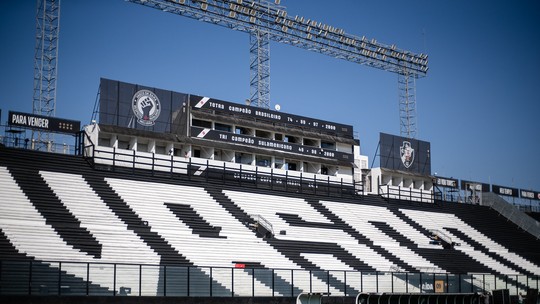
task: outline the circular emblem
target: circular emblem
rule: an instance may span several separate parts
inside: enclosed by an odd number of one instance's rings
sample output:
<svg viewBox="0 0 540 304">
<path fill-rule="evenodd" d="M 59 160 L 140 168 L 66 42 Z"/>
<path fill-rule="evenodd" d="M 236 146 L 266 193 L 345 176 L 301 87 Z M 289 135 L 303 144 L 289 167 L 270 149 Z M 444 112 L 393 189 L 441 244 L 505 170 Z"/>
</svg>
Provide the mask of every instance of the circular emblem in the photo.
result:
<svg viewBox="0 0 540 304">
<path fill-rule="evenodd" d="M 138 119 L 138 123 L 144 126 L 152 126 L 155 124 L 155 120 L 160 116 L 161 106 L 158 98 L 152 91 L 146 90 L 140 90 L 134 94 L 132 101 L 132 109 L 135 115 Z"/>
</svg>

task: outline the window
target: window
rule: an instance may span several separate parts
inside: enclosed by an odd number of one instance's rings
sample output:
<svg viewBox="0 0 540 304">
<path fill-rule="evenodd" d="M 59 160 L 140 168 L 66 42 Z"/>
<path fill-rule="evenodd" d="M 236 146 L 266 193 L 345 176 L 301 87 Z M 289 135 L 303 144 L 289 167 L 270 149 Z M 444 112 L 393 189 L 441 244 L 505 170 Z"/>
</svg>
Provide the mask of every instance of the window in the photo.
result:
<svg viewBox="0 0 540 304">
<path fill-rule="evenodd" d="M 146 143 L 137 143 L 137 151 L 146 152 L 148 152 L 148 144 Z"/>
<path fill-rule="evenodd" d="M 251 163 L 252 165 L 252 156 L 253 155 L 244 153 L 236 152 L 235 155 L 235 163 L 246 164 L 250 165 Z"/>
<path fill-rule="evenodd" d="M 255 135 L 256 137 L 265 138 L 271 139 L 272 138 L 272 134 L 269 132 L 260 130 L 256 130 L 255 133 Z"/>
<path fill-rule="evenodd" d="M 271 165 L 271 157 L 262 155 L 257 155 L 256 158 L 256 164 L 257 166 L 266 167 L 270 167 Z"/>
<path fill-rule="evenodd" d="M 321 148 L 325 149 L 334 150 L 335 150 L 336 146 L 335 143 L 329 142 L 327 142 L 321 141 Z"/>
<path fill-rule="evenodd" d="M 167 154 L 168 152 L 167 150 L 166 152 L 166 147 L 164 143 L 156 143 L 155 148 L 155 153 L 158 154 Z"/>
<path fill-rule="evenodd" d="M 219 123 L 215 123 L 215 130 L 223 131 L 227 132 L 231 132 L 232 130 L 232 126 L 224 124 Z"/>
<path fill-rule="evenodd" d="M 235 130 L 235 133 L 241 135 L 253 135 L 253 130 L 248 128 L 243 127 L 239 127 L 237 126 Z"/>
<path fill-rule="evenodd" d="M 130 147 L 129 140 L 127 139 L 119 139 L 118 142 L 118 148 L 121 149 L 130 149 Z"/>
<path fill-rule="evenodd" d="M 280 158 L 275 158 L 274 168 L 275 167 L 277 169 L 285 169 L 284 166 L 284 160 Z"/>
<path fill-rule="evenodd" d="M 98 143 L 99 146 L 110 147 L 111 145 L 111 140 L 110 135 L 99 134 Z"/>
<path fill-rule="evenodd" d="M 300 142 L 300 138 L 288 135 L 285 135 L 285 139 L 284 140 L 285 142 L 294 143 L 298 143 Z"/>
<path fill-rule="evenodd" d="M 193 119 L 192 122 L 192 126 L 206 128 L 210 128 L 212 127 L 212 123 L 210 121 L 206 121 L 197 119 Z"/>
<path fill-rule="evenodd" d="M 293 162 L 287 162 L 286 165 L 286 170 L 295 171 L 297 171 L 297 164 Z"/>
<path fill-rule="evenodd" d="M 305 138 L 304 139 L 304 144 L 305 146 L 318 147 L 319 145 L 318 146 L 318 141 L 313 139 Z"/>
</svg>

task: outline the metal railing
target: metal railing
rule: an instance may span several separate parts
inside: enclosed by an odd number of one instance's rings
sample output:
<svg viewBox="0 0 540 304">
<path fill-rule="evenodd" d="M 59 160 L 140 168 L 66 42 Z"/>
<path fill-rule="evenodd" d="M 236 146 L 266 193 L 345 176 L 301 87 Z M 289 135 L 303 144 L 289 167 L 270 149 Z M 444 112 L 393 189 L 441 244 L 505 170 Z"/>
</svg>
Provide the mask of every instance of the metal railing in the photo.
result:
<svg viewBox="0 0 540 304">
<path fill-rule="evenodd" d="M 269 232 L 273 235 L 274 234 L 273 225 L 266 219 L 261 215 L 259 214 L 251 214 L 250 217 L 253 217 L 251 218 L 255 219 L 256 224 L 260 225 Z"/>
<path fill-rule="evenodd" d="M 451 188 L 439 187 L 435 186 L 434 192 L 434 196 L 435 200 L 445 202 L 449 202 L 471 204 L 479 204 L 478 199 L 476 199 L 471 195 L 469 191 L 456 188 Z M 540 213 L 540 200 L 526 198 L 496 195 L 505 201 L 510 205 L 517 207 L 520 211 L 527 212 Z M 483 201 L 482 205 L 486 205 Z"/>
<path fill-rule="evenodd" d="M 190 266 L 107 263 L 58 262 L 28 260 L 20 261 L 0 260 L 0 295 L 75 295 L 98 296 L 147 296 L 230 297 L 242 296 L 257 297 L 294 297 L 303 292 L 314 292 L 329 293 L 333 296 L 354 296 L 361 292 L 384 293 L 431 293 L 435 292 L 460 293 L 490 292 L 497 289 L 508 289 L 512 295 L 526 293 L 529 288 L 539 289 L 540 276 L 477 274 L 417 273 L 397 272 L 373 272 L 282 269 L 206 267 Z"/>
<path fill-rule="evenodd" d="M 317 174 L 267 168 L 192 157 L 183 157 L 105 147 L 95 146 L 87 137 L 86 144 L 81 149 L 85 158 L 97 169 L 112 171 L 147 174 L 158 176 L 174 178 L 186 178 L 190 180 L 203 180 L 207 182 L 215 182 L 224 184 L 300 193 L 343 197 L 358 196 L 364 195 L 364 188 L 361 182 L 353 179 L 348 180 L 341 178 L 327 176 L 323 178 Z"/>
<path fill-rule="evenodd" d="M 69 155 L 76 155 L 79 144 L 77 141 L 79 135 L 65 134 L 55 134 L 50 136 L 53 140 L 45 142 L 40 142 L 32 138 L 32 130 L 30 129 L 0 124 L 0 145 L 11 148 L 30 150 Z"/>
<path fill-rule="evenodd" d="M 451 237 L 442 231 L 437 229 L 428 229 L 429 232 L 434 236 L 435 236 L 441 240 L 448 244 L 452 244 L 453 243 Z"/>
<path fill-rule="evenodd" d="M 433 203 L 435 199 L 433 191 L 430 191 L 406 187 L 387 185 L 379 185 L 378 190 L 378 194 L 387 199 L 392 199 L 413 201 L 420 202 Z"/>
</svg>

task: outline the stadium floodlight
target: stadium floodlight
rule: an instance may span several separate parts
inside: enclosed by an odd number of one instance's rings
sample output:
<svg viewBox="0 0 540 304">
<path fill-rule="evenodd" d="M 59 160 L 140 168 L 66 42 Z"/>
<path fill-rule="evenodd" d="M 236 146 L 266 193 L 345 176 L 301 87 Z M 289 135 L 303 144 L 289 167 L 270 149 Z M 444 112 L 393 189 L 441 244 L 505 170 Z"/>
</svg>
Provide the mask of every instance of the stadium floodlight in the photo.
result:
<svg viewBox="0 0 540 304">
<path fill-rule="evenodd" d="M 264 58 L 256 62 L 264 62 L 265 68 L 261 69 L 256 65 L 250 64 L 253 73 L 260 73 L 264 75 L 254 77 L 262 81 L 251 81 L 251 89 L 259 93 L 251 95 L 254 104 L 260 107 L 269 108 L 269 51 L 266 47 L 268 40 L 291 45 L 337 58 L 391 72 L 410 78 L 418 78 L 426 76 L 428 68 L 428 56 L 422 53 L 418 54 L 400 49 L 394 44 L 388 45 L 380 43 L 375 38 L 369 39 L 364 36 L 359 37 L 350 34 L 341 29 L 299 16 L 289 17 L 284 7 L 279 5 L 280 1 L 255 0 L 249 1 L 235 0 L 208 0 L 194 1 L 172 0 L 128 0 L 128 1 L 161 10 L 169 8 L 168 12 L 246 32 L 260 40 L 250 39 L 252 51 L 257 44 L 265 47 L 256 51 Z M 414 105 L 414 102 L 410 103 L 405 100 L 405 105 Z M 401 135 L 410 137 L 410 133 Z M 409 81 L 411 85 L 415 86 L 414 82 Z M 405 96 L 411 96 L 410 92 Z"/>
</svg>

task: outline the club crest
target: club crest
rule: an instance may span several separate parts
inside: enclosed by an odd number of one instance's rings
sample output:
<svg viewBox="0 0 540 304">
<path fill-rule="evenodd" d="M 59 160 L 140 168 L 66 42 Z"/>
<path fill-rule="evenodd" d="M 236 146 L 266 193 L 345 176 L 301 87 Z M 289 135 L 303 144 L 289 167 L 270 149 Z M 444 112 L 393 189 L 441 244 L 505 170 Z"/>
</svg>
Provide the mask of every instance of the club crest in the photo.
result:
<svg viewBox="0 0 540 304">
<path fill-rule="evenodd" d="M 154 126 L 155 122 L 160 115 L 161 107 L 158 97 L 151 91 L 147 90 L 140 90 L 134 94 L 132 101 L 132 108 L 133 112 L 138 119 L 137 122 L 144 126 Z"/>
<path fill-rule="evenodd" d="M 414 150 L 411 146 L 411 143 L 408 141 L 403 141 L 403 143 L 401 147 L 400 148 L 400 152 L 401 160 L 404 166 L 408 169 L 413 164 L 414 160 Z"/>
</svg>

